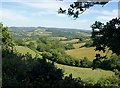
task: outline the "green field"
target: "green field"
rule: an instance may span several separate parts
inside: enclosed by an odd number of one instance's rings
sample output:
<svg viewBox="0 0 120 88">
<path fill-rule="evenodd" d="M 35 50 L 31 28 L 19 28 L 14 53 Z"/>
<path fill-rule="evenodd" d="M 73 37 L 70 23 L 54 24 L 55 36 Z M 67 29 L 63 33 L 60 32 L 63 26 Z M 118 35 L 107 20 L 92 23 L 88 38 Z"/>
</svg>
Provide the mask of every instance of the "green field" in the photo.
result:
<svg viewBox="0 0 120 88">
<path fill-rule="evenodd" d="M 16 51 L 19 53 L 23 54 L 24 55 L 28 53 L 32 55 L 32 57 L 35 57 L 36 56 L 36 52 L 27 47 L 21 46 L 15 46 Z"/>
<path fill-rule="evenodd" d="M 27 41 L 26 44 L 29 44 L 31 42 L 36 43 L 36 40 L 29 40 L 31 41 Z"/>
<path fill-rule="evenodd" d="M 54 40 L 64 40 L 68 38 L 64 37 L 48 37 L 49 39 Z"/>
<path fill-rule="evenodd" d="M 73 40 L 65 41 L 60 41 L 63 43 L 74 43 L 79 42 L 79 39 L 71 39 Z"/>
<path fill-rule="evenodd" d="M 86 43 L 76 43 L 78 44 L 73 44 L 74 48 L 77 49 L 84 45 Z"/>
<path fill-rule="evenodd" d="M 99 53 L 97 52 L 95 52 L 94 48 L 95 50 L 95 47 L 88 47 L 90 48 L 82 47 L 84 48 L 80 48 L 71 50 L 67 50 L 66 53 L 71 56 L 74 57 L 76 58 L 74 59 L 84 59 L 82 58 L 87 57 L 89 60 L 93 61 L 91 60 L 95 59 L 95 57 L 96 53 Z M 110 56 L 112 52 L 110 51 L 108 55 L 109 56 Z M 100 52 L 101 55 L 104 55 L 104 53 L 102 52 Z"/>
<path fill-rule="evenodd" d="M 92 70 L 91 68 L 86 68 L 76 67 L 64 65 L 58 64 L 56 64 L 57 67 L 63 69 L 65 72 L 64 73 L 66 76 L 72 73 L 73 77 L 79 77 L 83 80 L 85 81 L 89 81 L 93 83 L 94 83 L 101 79 L 102 78 L 104 78 L 109 77 L 114 75 L 114 72 L 105 70 L 99 69 Z"/>
</svg>

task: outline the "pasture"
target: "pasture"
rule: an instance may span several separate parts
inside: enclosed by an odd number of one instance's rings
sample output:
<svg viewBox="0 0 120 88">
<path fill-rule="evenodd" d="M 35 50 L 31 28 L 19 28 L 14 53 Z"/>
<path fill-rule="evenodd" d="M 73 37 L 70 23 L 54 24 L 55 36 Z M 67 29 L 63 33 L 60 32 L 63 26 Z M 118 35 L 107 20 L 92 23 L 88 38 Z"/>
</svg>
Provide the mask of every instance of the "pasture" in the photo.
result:
<svg viewBox="0 0 120 88">
<path fill-rule="evenodd" d="M 75 43 L 79 42 L 79 39 L 71 39 L 73 40 L 65 41 L 60 41 L 63 43 Z"/>
<path fill-rule="evenodd" d="M 47 37 L 51 40 L 66 40 L 68 38 L 64 37 Z"/>
<path fill-rule="evenodd" d="M 95 47 L 91 47 L 87 48 L 85 47 L 81 47 L 83 48 L 80 48 L 69 50 L 66 51 L 67 54 L 75 58 L 76 59 L 84 59 L 82 58 L 86 57 L 90 60 L 93 61 L 91 60 L 95 59 L 95 57 L 96 53 L 100 53 L 101 55 L 105 55 L 102 51 L 100 52 L 96 51 L 98 52 L 95 51 Z M 110 56 L 112 52 L 110 51 L 109 50 L 108 56 Z"/>
<path fill-rule="evenodd" d="M 73 48 L 77 49 L 84 45 L 86 43 L 77 43 L 72 45 L 75 47 Z"/>
<path fill-rule="evenodd" d="M 76 67 L 64 65 L 59 64 L 55 64 L 57 67 L 63 69 L 64 73 L 64 75 L 68 76 L 68 75 L 72 73 L 72 74 L 74 78 L 79 77 L 83 80 L 86 81 L 90 81 L 88 82 L 94 83 L 101 79 L 102 78 L 111 77 L 109 76 L 114 76 L 114 72 L 105 70 L 99 69 L 92 70 L 91 68 L 86 68 Z"/>
<path fill-rule="evenodd" d="M 19 53 L 20 53 L 24 55 L 28 53 L 32 55 L 33 59 L 36 55 L 36 52 L 27 47 L 21 46 L 15 46 L 15 50 Z"/>
</svg>

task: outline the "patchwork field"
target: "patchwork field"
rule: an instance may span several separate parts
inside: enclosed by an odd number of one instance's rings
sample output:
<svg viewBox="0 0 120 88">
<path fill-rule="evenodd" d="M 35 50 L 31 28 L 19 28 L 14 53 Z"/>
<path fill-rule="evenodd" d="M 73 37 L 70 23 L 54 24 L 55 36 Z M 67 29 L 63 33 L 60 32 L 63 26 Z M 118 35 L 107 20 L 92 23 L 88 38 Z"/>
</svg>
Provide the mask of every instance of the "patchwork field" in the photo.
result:
<svg viewBox="0 0 120 88">
<path fill-rule="evenodd" d="M 91 68 L 86 68 L 76 67 L 64 65 L 58 64 L 56 64 L 57 67 L 63 69 L 64 71 L 64 73 L 66 76 L 72 73 L 73 77 L 80 77 L 82 80 L 87 81 L 94 83 L 101 79 L 102 78 L 104 78 L 109 77 L 114 75 L 114 72 L 105 70 L 99 69 L 92 70 Z"/>
</svg>

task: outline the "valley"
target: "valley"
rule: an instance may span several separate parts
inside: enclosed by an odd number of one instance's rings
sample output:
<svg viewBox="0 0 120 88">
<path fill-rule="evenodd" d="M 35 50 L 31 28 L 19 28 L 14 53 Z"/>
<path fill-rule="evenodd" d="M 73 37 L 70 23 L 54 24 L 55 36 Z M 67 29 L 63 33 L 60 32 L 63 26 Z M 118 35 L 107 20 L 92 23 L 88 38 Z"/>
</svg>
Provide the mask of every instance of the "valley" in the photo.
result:
<svg viewBox="0 0 120 88">
<path fill-rule="evenodd" d="M 89 46 L 87 47 L 85 46 L 86 44 L 91 45 L 88 43 L 90 40 L 90 35 L 89 30 L 87 34 L 87 32 L 80 32 L 79 36 L 78 34 L 78 30 L 72 30 L 74 35 L 70 36 L 69 35 L 63 36 L 63 32 L 61 29 L 57 30 L 56 29 L 52 30 L 51 28 L 48 32 L 48 29 L 42 28 L 39 27 L 39 31 L 38 29 L 30 30 L 32 32 L 24 31 L 19 29 L 19 31 L 23 31 L 21 34 L 26 36 L 22 38 L 22 44 L 17 41 L 18 40 L 22 37 L 18 34 L 20 33 L 16 31 L 11 29 L 10 33 L 11 33 L 13 37 L 16 33 L 16 37 L 14 37 L 14 41 L 18 44 L 15 46 L 15 50 L 19 53 L 24 54 L 22 55 L 30 54 L 34 59 L 37 55 L 38 58 L 42 58 L 44 54 L 47 55 L 46 58 L 47 59 L 51 61 L 54 61 L 56 66 L 59 68 L 63 69 L 64 73 L 65 77 L 66 76 L 72 73 L 73 77 L 80 77 L 82 80 L 92 82 L 90 83 L 95 83 L 100 80 L 100 79 L 109 77 L 114 76 L 114 72 L 106 70 L 98 69 L 92 70 L 92 67 L 90 66 L 87 67 L 87 66 L 83 64 L 82 66 L 81 62 L 82 63 L 81 61 L 85 59 L 83 58 L 87 58 L 88 62 L 85 63 L 91 63 L 92 65 L 92 62 L 95 58 L 96 53 L 95 51 L 95 47 L 93 46 Z M 56 32 L 61 31 L 61 35 L 56 36 L 51 32 Z M 70 32 L 71 29 L 66 30 L 66 34 Z M 99 53 L 103 54 L 105 53 L 101 52 Z M 110 52 L 109 55 L 110 56 L 112 52 Z M 67 57 L 65 60 L 64 57 Z M 92 76 L 93 74 L 94 76 L 94 77 Z M 49 55 L 50 53 L 50 57 Z M 81 34 L 83 35 L 80 35 Z M 65 62 L 66 61 L 68 62 Z"/>
</svg>

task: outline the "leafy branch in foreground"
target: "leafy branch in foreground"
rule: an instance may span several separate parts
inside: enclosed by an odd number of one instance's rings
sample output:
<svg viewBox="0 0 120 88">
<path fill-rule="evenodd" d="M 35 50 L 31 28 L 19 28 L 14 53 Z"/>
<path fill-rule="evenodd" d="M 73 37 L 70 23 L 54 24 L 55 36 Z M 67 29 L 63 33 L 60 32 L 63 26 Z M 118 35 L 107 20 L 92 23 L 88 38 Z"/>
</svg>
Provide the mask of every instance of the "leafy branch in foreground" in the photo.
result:
<svg viewBox="0 0 120 88">
<path fill-rule="evenodd" d="M 77 17 L 78 19 L 79 14 L 81 14 L 87 10 L 85 9 L 88 9 L 93 6 L 96 5 L 103 5 L 103 6 L 109 2 L 111 0 L 103 0 L 105 1 L 99 0 L 94 1 L 92 0 L 83 0 L 85 1 L 81 0 L 78 0 L 72 4 L 70 4 L 70 7 L 66 10 L 64 10 L 60 7 L 58 11 L 58 14 L 66 14 L 70 16 L 71 16 L 76 19 Z"/>
<path fill-rule="evenodd" d="M 96 51 L 97 50 L 105 52 L 106 50 L 105 51 L 106 47 L 110 48 L 108 49 L 113 51 L 112 52 L 117 54 L 118 56 L 120 53 L 120 18 L 116 18 L 114 19 L 113 19 L 105 24 L 102 23 L 97 21 L 91 26 L 92 28 L 92 38 L 94 42 L 93 42 L 96 47 Z"/>
</svg>

